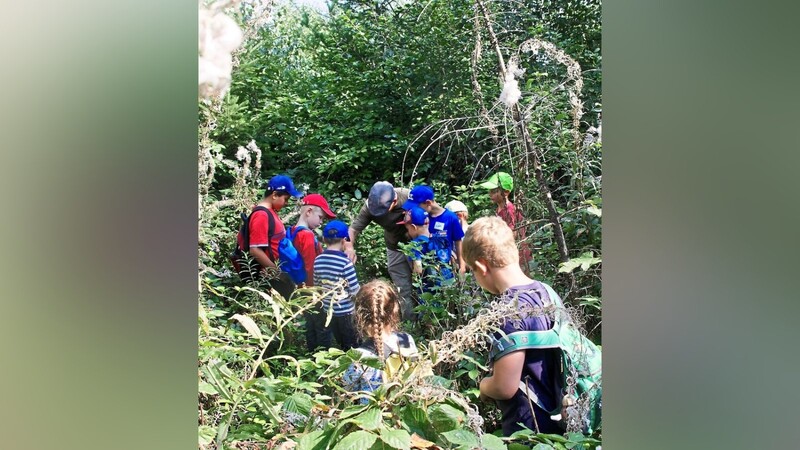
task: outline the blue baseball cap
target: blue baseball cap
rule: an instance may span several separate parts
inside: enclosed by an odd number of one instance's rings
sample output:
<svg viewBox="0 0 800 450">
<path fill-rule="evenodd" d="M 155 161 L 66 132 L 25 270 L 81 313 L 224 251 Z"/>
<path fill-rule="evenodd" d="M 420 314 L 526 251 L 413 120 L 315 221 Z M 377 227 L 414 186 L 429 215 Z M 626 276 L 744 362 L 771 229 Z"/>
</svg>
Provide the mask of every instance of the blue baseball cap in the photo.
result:
<svg viewBox="0 0 800 450">
<path fill-rule="evenodd" d="M 420 207 L 412 207 L 407 213 L 404 217 L 404 219 L 396 224 L 411 224 L 419 226 L 424 225 L 428 217 L 428 213 Z"/>
<path fill-rule="evenodd" d="M 296 190 L 294 185 L 290 177 L 286 175 L 276 175 L 269 180 L 267 187 L 267 192 L 272 191 L 283 191 L 288 192 L 291 196 L 299 198 L 304 196 L 303 194 Z"/>
<path fill-rule="evenodd" d="M 402 209 L 409 210 L 415 207 L 419 207 L 420 203 L 422 203 L 428 200 L 434 200 L 434 193 L 433 189 L 429 186 L 425 185 L 419 185 L 412 188 L 410 192 L 407 201 L 402 205 Z"/>
<path fill-rule="evenodd" d="M 332 220 L 326 224 L 323 230 L 322 234 L 324 238 L 341 238 L 349 240 L 348 225 L 341 221 L 337 220 Z"/>
</svg>

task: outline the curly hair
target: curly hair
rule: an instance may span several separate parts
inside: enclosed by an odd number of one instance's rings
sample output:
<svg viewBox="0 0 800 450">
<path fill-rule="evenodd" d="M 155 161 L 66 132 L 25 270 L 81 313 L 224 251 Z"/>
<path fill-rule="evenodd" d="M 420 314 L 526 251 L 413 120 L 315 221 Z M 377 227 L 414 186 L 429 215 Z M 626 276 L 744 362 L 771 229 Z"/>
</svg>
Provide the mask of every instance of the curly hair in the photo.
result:
<svg viewBox="0 0 800 450">
<path fill-rule="evenodd" d="M 386 281 L 378 279 L 369 282 L 362 286 L 354 298 L 355 309 L 356 327 L 361 338 L 371 338 L 374 342 L 376 350 L 380 359 L 384 359 L 384 349 L 382 335 L 384 329 L 397 329 L 400 323 L 401 315 L 400 302 L 401 298 L 397 289 L 391 284 Z"/>
</svg>

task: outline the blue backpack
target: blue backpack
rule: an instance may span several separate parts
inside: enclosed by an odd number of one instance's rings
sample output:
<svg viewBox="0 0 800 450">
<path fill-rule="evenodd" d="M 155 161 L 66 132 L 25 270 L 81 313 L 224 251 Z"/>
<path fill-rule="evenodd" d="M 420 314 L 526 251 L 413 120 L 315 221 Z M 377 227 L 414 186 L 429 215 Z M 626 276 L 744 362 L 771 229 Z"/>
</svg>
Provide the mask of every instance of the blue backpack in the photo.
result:
<svg viewBox="0 0 800 450">
<path fill-rule="evenodd" d="M 306 274 L 304 262 L 302 257 L 293 244 L 293 237 L 289 229 L 287 229 L 285 237 L 280 241 L 278 249 L 278 258 L 276 259 L 271 245 L 267 246 L 266 250 L 271 260 L 279 266 L 282 272 L 286 273 L 296 285 L 306 281 Z M 249 216 L 245 216 L 242 212 L 242 218 L 244 222 L 240 232 L 244 233 L 243 238 L 244 246 L 249 249 L 249 220 L 253 213 L 260 210 L 266 212 L 268 219 L 268 227 L 267 234 L 269 242 L 274 235 L 273 231 L 275 227 L 274 218 L 272 214 L 263 206 L 257 206 Z M 237 271 L 241 270 L 237 266 Z M 302 229 L 306 227 L 298 227 Z"/>
</svg>

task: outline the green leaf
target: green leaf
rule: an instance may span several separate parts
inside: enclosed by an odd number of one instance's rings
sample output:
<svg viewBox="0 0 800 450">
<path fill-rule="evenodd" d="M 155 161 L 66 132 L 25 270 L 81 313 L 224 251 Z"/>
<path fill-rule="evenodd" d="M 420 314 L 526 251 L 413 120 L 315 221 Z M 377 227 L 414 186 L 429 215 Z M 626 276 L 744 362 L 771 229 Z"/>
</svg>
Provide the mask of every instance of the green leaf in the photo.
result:
<svg viewBox="0 0 800 450">
<path fill-rule="evenodd" d="M 316 448 L 324 441 L 326 432 L 325 430 L 316 430 L 304 435 L 298 440 L 296 450 L 311 450 Z"/>
<path fill-rule="evenodd" d="M 263 340 L 263 337 L 258 326 L 253 320 L 253 319 L 247 316 L 239 314 L 235 314 L 230 318 L 239 321 L 242 326 L 247 330 L 250 335 L 259 340 Z"/>
<path fill-rule="evenodd" d="M 306 416 L 310 415 L 311 410 L 313 406 L 313 399 L 307 394 L 298 392 L 289 397 L 284 401 L 282 409 L 286 411 L 301 414 Z"/>
<path fill-rule="evenodd" d="M 380 439 L 385 443 L 393 448 L 404 450 L 408 450 L 410 447 L 411 435 L 407 431 L 400 429 L 390 430 L 386 428 L 380 428 Z"/>
<path fill-rule="evenodd" d="M 433 426 L 438 432 L 442 432 L 459 428 L 463 424 L 466 419 L 466 415 L 461 411 L 447 404 L 438 404 L 431 407 L 429 411 L 430 420 Z"/>
<path fill-rule="evenodd" d="M 539 443 L 530 450 L 552 450 L 555 448 L 554 447 L 547 444 L 541 443 Z"/>
<path fill-rule="evenodd" d="M 199 425 L 198 432 L 199 444 L 204 446 L 206 445 L 210 445 L 216 435 L 216 430 L 208 425 Z"/>
<path fill-rule="evenodd" d="M 592 252 L 586 252 L 577 258 L 573 258 L 566 262 L 560 264 L 559 269 L 559 273 L 570 273 L 579 266 L 581 267 L 581 270 L 587 270 L 590 266 L 601 262 L 601 258 L 594 258 Z"/>
<path fill-rule="evenodd" d="M 377 435 L 368 431 L 359 430 L 345 436 L 342 440 L 337 443 L 333 450 L 367 450 L 374 444 L 378 437 Z"/>
<path fill-rule="evenodd" d="M 477 436 L 473 433 L 464 429 L 456 429 L 441 434 L 448 440 L 448 441 L 460 447 L 464 447 L 471 449 L 479 447 L 479 442 Z"/>
<path fill-rule="evenodd" d="M 489 434 L 484 434 L 481 438 L 481 448 L 488 450 L 507 450 L 507 447 L 503 441 L 503 440 L 496 436 Z"/>
<path fill-rule="evenodd" d="M 212 395 L 218 394 L 217 390 L 211 385 L 209 383 L 200 381 L 198 388 L 198 392 L 203 394 Z"/>
<path fill-rule="evenodd" d="M 351 421 L 363 429 L 368 430 L 375 430 L 381 425 L 382 421 L 381 408 L 374 407 L 369 409 L 363 413 L 353 418 Z"/>
<path fill-rule="evenodd" d="M 513 442 L 508 444 L 508 450 L 531 450 L 530 446 L 525 445 L 518 443 Z"/>
<path fill-rule="evenodd" d="M 602 210 L 595 206 L 593 205 L 586 208 L 586 212 L 590 214 L 594 215 L 598 217 L 602 217 Z"/>
</svg>

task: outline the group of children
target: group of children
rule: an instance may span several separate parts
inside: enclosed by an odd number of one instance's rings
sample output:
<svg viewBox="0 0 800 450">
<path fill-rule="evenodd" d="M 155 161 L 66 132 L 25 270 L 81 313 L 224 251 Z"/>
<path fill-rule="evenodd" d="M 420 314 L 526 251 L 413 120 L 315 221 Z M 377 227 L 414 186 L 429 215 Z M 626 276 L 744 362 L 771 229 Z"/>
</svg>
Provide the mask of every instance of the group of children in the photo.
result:
<svg viewBox="0 0 800 450">
<path fill-rule="evenodd" d="M 300 216 L 296 225 L 287 230 L 302 257 L 306 271 L 306 282 L 299 286 L 321 286 L 322 303 L 305 314 L 308 351 L 330 347 L 334 338 L 342 349 L 356 348 L 361 352 L 387 361 L 389 355 L 415 356 L 417 352 L 412 336 L 400 331 L 402 299 L 395 285 L 378 279 L 360 286 L 352 260 L 345 251 L 345 244 L 351 237 L 347 224 L 338 220 L 321 194 L 299 194 L 289 176 L 277 175 L 269 181 L 264 197 L 254 208 L 249 221 L 249 249 L 249 253 L 262 268 L 277 267 L 278 245 L 287 232 L 277 213 L 285 206 L 291 196 L 300 198 Z M 434 199 L 434 190 L 425 184 L 412 187 L 401 207 L 405 212 L 400 224 L 404 225 L 414 247 L 410 259 L 414 272 L 423 277 L 422 290 L 432 289 L 439 283 L 452 283 L 469 268 L 481 287 L 508 300 L 541 307 L 547 300 L 541 284 L 530 278 L 521 265 L 521 257 L 529 257 L 530 250 L 517 248 L 520 215 L 507 198 L 513 186 L 510 176 L 500 171 L 480 186 L 490 189 L 490 196 L 498 207 L 497 216 L 481 218 L 469 225 L 467 206 L 456 200 L 442 207 Z M 558 400 L 558 352 L 554 349 L 515 351 L 496 360 L 491 375 L 480 381 L 480 398 L 495 400 L 502 412 L 503 433 L 508 435 L 521 428 L 520 424 L 545 433 L 563 431 L 562 426 L 546 412 L 555 408 Z M 354 363 L 345 374 L 344 380 L 352 391 L 372 391 L 385 379 L 387 373 Z M 545 315 L 503 322 L 500 329 L 505 333 L 521 330 L 548 330 L 553 324 Z M 296 287 L 283 272 L 269 282 L 281 295 L 288 298 Z M 520 387 L 523 381 L 539 397 L 540 404 L 532 403 Z M 325 219 L 331 220 L 322 228 L 323 249 L 314 232 Z M 426 267 L 424 254 L 433 253 L 433 264 Z M 245 242 L 240 233 L 238 241 L 241 248 Z M 329 311 L 332 315 L 330 323 L 326 326 Z"/>
</svg>

